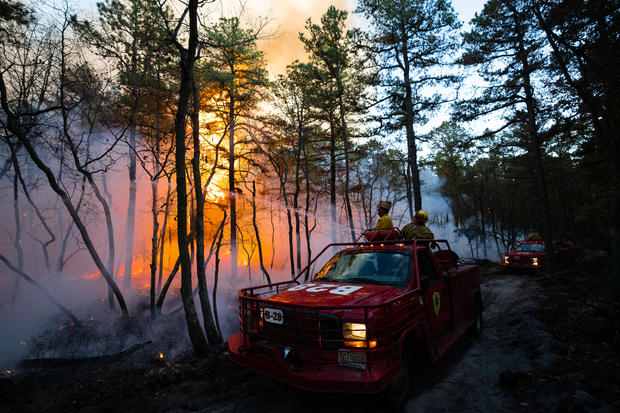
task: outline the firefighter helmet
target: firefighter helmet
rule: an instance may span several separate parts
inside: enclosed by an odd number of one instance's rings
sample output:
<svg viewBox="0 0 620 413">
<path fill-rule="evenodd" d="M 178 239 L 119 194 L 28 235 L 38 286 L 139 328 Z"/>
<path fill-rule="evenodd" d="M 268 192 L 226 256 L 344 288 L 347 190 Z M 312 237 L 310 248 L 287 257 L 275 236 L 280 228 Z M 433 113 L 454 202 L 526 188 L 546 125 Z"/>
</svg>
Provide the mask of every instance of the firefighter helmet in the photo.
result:
<svg viewBox="0 0 620 413">
<path fill-rule="evenodd" d="M 381 208 L 387 210 L 385 211 L 389 211 L 391 207 L 391 202 L 387 201 L 380 201 L 377 206 L 377 208 Z"/>
<path fill-rule="evenodd" d="M 428 215 L 424 210 L 420 210 L 416 212 L 414 218 L 420 222 L 422 223 L 426 223 L 428 220 Z"/>
</svg>

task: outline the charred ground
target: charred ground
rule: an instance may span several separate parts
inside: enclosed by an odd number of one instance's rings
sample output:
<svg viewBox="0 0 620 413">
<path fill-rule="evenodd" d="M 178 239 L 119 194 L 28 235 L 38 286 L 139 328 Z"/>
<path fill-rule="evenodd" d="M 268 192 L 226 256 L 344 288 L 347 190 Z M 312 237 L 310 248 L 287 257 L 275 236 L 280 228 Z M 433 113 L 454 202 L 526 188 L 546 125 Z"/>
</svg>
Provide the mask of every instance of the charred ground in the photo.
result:
<svg viewBox="0 0 620 413">
<path fill-rule="evenodd" d="M 437 365 L 425 372 L 425 379 L 405 408 L 407 412 L 464 410 L 469 411 L 615 411 L 620 409 L 620 347 L 618 306 L 610 300 L 610 270 L 603 264 L 583 267 L 597 270 L 576 269 L 547 275 L 504 273 L 493 264 L 483 264 L 482 278 L 486 328 L 480 338 L 465 338 Z M 0 411 L 155 411 L 252 412 L 341 412 L 346 411 L 369 412 L 387 411 L 378 396 L 315 394 L 298 390 L 228 362 L 224 348 L 215 349 L 208 358 L 199 361 L 189 353 L 178 353 L 159 360 L 156 345 L 145 342 L 126 353 L 119 352 L 113 357 L 43 360 L 26 363 L 0 380 Z M 116 334 L 140 334 L 141 323 L 135 322 L 119 328 Z M 82 334 L 75 333 L 73 339 L 87 340 Z"/>
</svg>

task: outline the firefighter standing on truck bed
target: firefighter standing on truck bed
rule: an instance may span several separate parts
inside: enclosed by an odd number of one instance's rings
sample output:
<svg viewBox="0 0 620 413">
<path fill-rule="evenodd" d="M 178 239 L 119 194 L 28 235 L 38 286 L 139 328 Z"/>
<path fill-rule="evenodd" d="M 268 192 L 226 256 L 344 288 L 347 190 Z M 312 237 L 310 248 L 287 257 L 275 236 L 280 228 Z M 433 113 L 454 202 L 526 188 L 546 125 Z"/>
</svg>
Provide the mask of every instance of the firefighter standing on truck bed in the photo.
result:
<svg viewBox="0 0 620 413">
<path fill-rule="evenodd" d="M 536 230 L 532 229 L 529 234 L 528 239 L 530 241 L 540 240 L 541 239 L 539 235 Z"/>
<path fill-rule="evenodd" d="M 377 207 L 377 211 L 380 218 L 379 219 L 376 225 L 375 230 L 389 230 L 393 229 L 393 224 L 391 219 L 388 214 L 388 212 L 391 207 L 391 202 L 387 201 L 380 201 Z"/>
<path fill-rule="evenodd" d="M 415 213 L 413 222 L 408 224 L 404 226 L 401 232 L 404 239 L 434 239 L 434 234 L 425 224 L 428 220 L 428 215 L 424 210 L 420 210 Z"/>
</svg>

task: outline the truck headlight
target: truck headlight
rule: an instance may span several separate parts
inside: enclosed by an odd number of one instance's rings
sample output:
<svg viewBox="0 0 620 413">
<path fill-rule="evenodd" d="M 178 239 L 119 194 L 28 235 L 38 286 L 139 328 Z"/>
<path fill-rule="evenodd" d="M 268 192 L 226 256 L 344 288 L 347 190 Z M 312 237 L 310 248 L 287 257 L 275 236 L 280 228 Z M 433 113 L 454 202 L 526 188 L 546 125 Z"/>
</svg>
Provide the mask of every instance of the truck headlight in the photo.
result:
<svg viewBox="0 0 620 413">
<path fill-rule="evenodd" d="M 366 341 L 367 336 L 367 332 L 366 325 L 362 323 L 356 323 L 345 322 L 343 325 L 343 331 L 344 345 L 350 347 L 363 348 L 367 347 L 372 348 L 376 347 L 378 341 L 374 340 Z"/>
<path fill-rule="evenodd" d="M 366 325 L 362 323 L 351 323 L 347 322 L 343 324 L 343 338 L 345 339 L 362 340 L 366 340 Z"/>
<path fill-rule="evenodd" d="M 503 260 L 504 264 L 509 264 L 509 255 L 508 257 L 507 255 L 503 257 Z"/>
<path fill-rule="evenodd" d="M 534 266 L 538 266 L 539 264 L 538 258 L 532 258 L 532 265 Z"/>
</svg>

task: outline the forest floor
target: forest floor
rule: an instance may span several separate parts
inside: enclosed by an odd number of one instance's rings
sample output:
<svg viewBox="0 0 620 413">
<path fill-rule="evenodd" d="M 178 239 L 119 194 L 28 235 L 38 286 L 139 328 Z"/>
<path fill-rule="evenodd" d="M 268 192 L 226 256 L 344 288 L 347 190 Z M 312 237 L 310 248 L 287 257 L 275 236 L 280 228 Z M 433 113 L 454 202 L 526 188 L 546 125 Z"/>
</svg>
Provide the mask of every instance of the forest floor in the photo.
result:
<svg viewBox="0 0 620 413">
<path fill-rule="evenodd" d="M 590 271 L 571 270 L 549 275 L 508 273 L 500 271 L 496 265 L 487 263 L 481 267 L 485 328 L 479 337 L 464 337 L 435 365 L 428 369 L 425 380 L 405 406 L 405 412 L 490 411 L 542 411 L 547 412 L 620 411 L 620 338 L 619 307 L 610 300 L 610 269 L 603 264 L 589 265 Z M 42 412 L 51 411 L 74 412 L 124 411 L 177 412 L 247 412 L 253 413 L 317 412 L 385 412 L 385 405 L 379 396 L 366 395 L 315 394 L 299 390 L 236 365 L 229 361 L 224 348 L 214 350 L 209 358 L 198 360 L 187 352 L 162 360 L 153 357 L 154 349 L 146 345 L 129 355 L 116 360 L 39 362 L 32 365 L 24 364 L 14 372 L 6 372 L 0 379 L 0 412 Z"/>
</svg>

